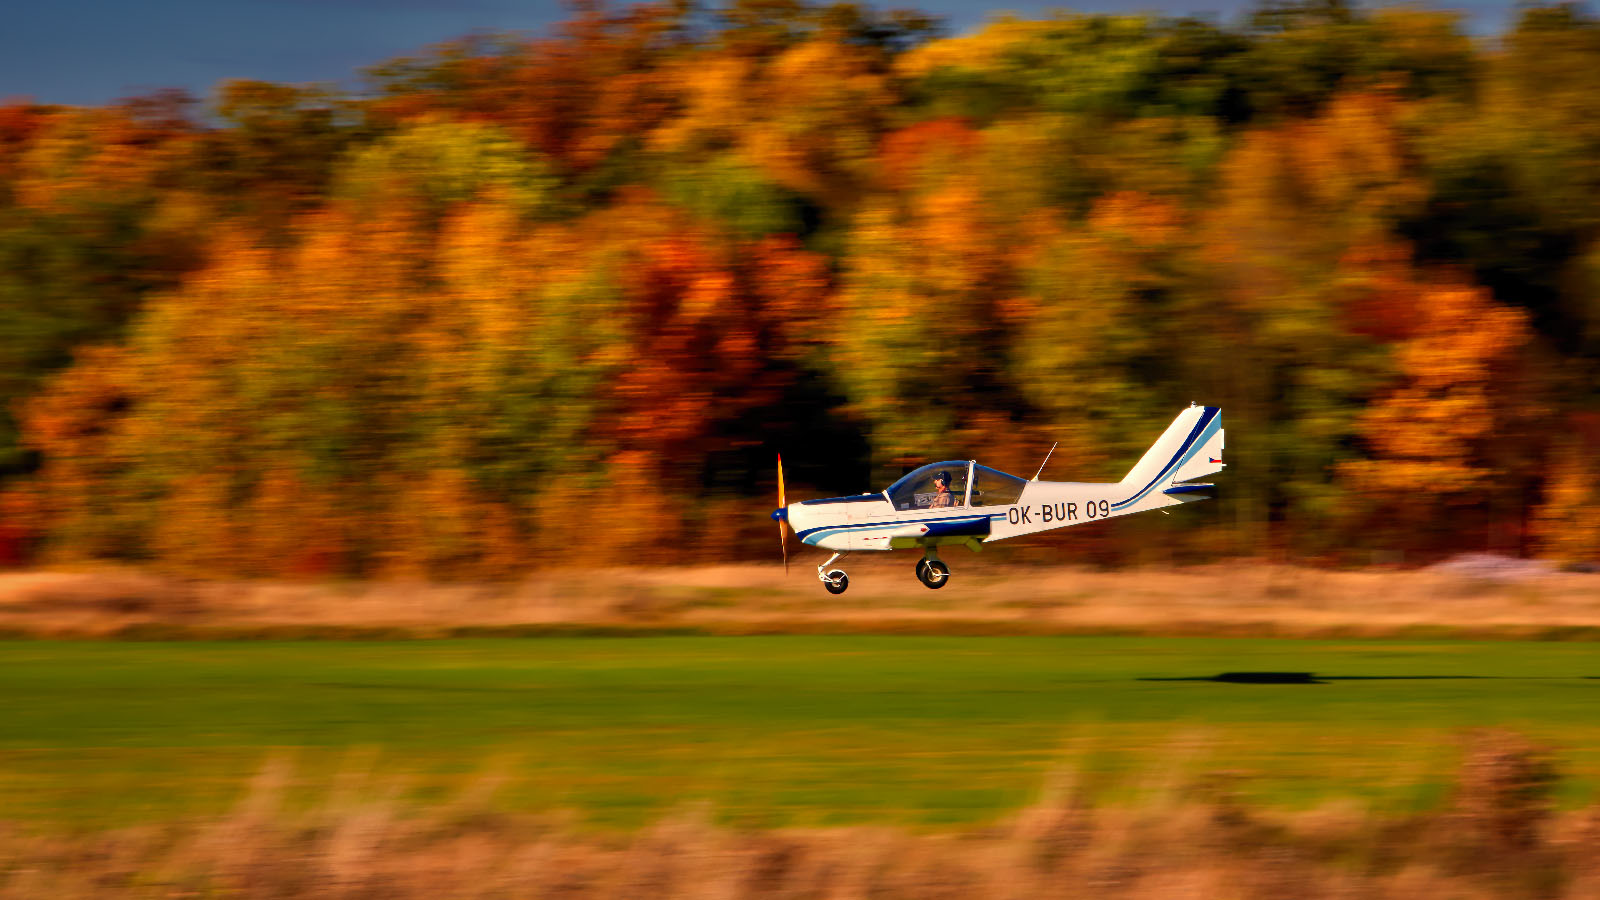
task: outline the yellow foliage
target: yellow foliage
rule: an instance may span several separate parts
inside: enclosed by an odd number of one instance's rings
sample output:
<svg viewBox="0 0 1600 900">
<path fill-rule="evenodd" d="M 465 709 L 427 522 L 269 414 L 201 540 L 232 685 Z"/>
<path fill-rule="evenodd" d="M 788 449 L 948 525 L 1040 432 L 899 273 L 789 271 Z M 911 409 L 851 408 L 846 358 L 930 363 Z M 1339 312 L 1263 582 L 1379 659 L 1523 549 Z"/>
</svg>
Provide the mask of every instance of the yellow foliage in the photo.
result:
<svg viewBox="0 0 1600 900">
<path fill-rule="evenodd" d="M 787 50 L 763 73 L 760 93 L 753 99 L 759 117 L 746 130 L 747 157 L 764 166 L 780 184 L 816 198 L 832 209 L 852 209 L 857 195 L 873 178 L 881 119 L 897 99 L 871 52 L 832 41 L 815 39 Z"/>
<path fill-rule="evenodd" d="M 927 43 L 900 56 L 895 65 L 897 73 L 906 78 L 924 77 L 942 68 L 975 70 L 979 71 L 1001 67 L 1007 55 L 1016 47 L 1059 28 L 1059 22 L 1048 20 L 1037 21 L 1002 17 L 967 35 Z"/>
<path fill-rule="evenodd" d="M 658 149 L 670 152 L 692 152 L 737 144 L 741 131 L 759 111 L 752 109 L 750 103 L 759 85 L 755 61 L 746 57 L 727 55 L 708 60 L 702 59 L 685 60 L 670 68 L 669 73 L 679 86 L 685 106 L 682 115 L 665 120 L 650 136 L 651 144 Z"/>
</svg>

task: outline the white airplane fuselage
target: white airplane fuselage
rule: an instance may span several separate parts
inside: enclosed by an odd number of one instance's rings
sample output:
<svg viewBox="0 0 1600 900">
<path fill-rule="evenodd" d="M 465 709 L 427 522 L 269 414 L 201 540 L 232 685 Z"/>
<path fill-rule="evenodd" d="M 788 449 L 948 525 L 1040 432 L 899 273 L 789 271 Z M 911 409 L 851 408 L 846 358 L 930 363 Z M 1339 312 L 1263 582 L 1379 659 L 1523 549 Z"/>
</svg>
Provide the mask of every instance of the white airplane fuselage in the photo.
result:
<svg viewBox="0 0 1600 900">
<path fill-rule="evenodd" d="M 788 506 L 788 520 L 802 543 L 837 551 L 869 551 L 958 544 L 974 545 L 1186 503 L 1210 498 L 1211 494 L 1190 488 L 1207 488 L 1211 485 L 1184 485 L 1182 492 L 1152 491 L 1137 499 L 1126 498 L 1115 483 L 1030 482 L 1017 502 L 1003 506 L 960 506 L 941 509 L 895 510 L 883 494 L 831 500 L 813 505 L 799 503 Z"/>
<path fill-rule="evenodd" d="M 935 465 L 968 467 L 957 480 L 964 489 L 947 497 L 945 506 L 926 506 L 917 501 L 896 505 L 890 491 L 793 503 L 773 514 L 784 519 L 803 543 L 840 552 L 874 551 L 964 545 L 976 550 L 984 543 L 1209 499 L 1214 495 L 1214 485 L 1184 483 L 1222 470 L 1223 432 L 1218 408 L 1198 406 L 1185 409 L 1127 477 L 1116 483 L 1028 481 L 1005 476 L 1022 485 L 1020 494 L 1002 498 L 1007 502 L 987 502 L 984 494 L 971 488 L 984 468 L 971 461 Z"/>
</svg>

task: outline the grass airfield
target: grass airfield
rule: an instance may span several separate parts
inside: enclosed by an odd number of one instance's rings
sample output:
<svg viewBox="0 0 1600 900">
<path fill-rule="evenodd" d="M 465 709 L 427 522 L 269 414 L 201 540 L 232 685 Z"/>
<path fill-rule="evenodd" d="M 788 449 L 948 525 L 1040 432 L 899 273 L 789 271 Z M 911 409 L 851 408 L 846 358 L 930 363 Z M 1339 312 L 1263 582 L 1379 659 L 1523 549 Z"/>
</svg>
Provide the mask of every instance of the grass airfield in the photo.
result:
<svg viewBox="0 0 1600 900">
<path fill-rule="evenodd" d="M 1353 802 L 1378 811 L 1425 809 L 1442 803 L 1468 729 L 1509 728 L 1555 748 L 1564 778 L 1559 799 L 1569 806 L 1593 801 L 1600 774 L 1600 645 L 1592 643 L 1111 637 L 930 637 L 857 635 L 494 639 L 376 642 L 101 642 L 29 640 L 0 642 L 0 818 L 51 828 L 97 827 L 215 815 L 236 807 L 264 768 L 284 772 L 283 802 L 311 807 L 335 797 L 446 804 L 491 794 L 496 809 L 564 812 L 585 826 L 634 828 L 686 804 L 706 804 L 718 820 L 741 827 L 881 823 L 923 828 L 993 821 L 1034 800 L 1049 778 L 1070 778 L 1099 803 L 1144 805 L 1221 778 L 1250 803 L 1291 808 Z"/>
</svg>

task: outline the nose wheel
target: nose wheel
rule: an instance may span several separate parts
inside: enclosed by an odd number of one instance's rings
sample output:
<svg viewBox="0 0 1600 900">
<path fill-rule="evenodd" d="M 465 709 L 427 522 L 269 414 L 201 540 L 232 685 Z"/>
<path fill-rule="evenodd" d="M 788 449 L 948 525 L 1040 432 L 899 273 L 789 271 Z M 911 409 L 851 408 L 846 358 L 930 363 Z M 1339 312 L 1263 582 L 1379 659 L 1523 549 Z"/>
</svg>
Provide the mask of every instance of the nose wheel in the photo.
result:
<svg viewBox="0 0 1600 900">
<path fill-rule="evenodd" d="M 948 583 L 950 571 L 947 565 L 941 560 L 924 558 L 918 561 L 916 565 L 916 576 L 928 589 L 940 589 Z"/>
<path fill-rule="evenodd" d="M 844 593 L 848 586 L 849 580 L 847 574 L 841 569 L 835 569 L 827 570 L 827 567 L 848 554 L 841 552 L 836 552 L 831 558 L 817 568 L 819 579 L 830 594 L 837 595 Z"/>
</svg>

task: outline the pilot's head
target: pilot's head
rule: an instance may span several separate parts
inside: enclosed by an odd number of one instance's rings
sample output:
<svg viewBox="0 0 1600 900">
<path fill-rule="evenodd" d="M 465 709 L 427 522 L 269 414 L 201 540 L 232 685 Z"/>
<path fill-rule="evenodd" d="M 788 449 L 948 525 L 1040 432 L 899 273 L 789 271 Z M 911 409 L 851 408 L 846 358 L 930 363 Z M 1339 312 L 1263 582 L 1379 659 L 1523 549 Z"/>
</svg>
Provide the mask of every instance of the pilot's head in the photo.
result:
<svg viewBox="0 0 1600 900">
<path fill-rule="evenodd" d="M 940 471 L 934 475 L 935 486 L 941 490 L 948 490 L 950 479 L 949 471 Z"/>
</svg>

